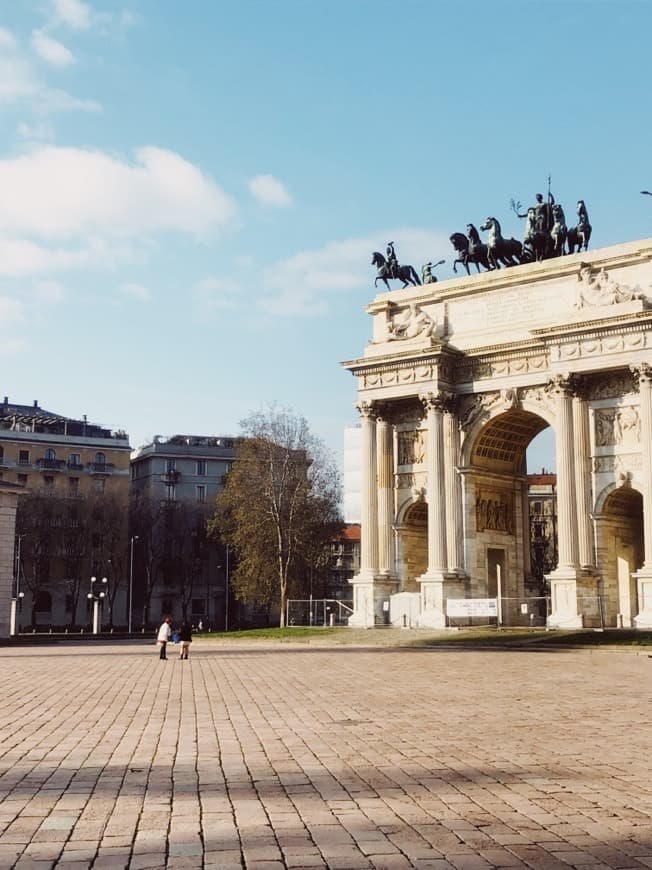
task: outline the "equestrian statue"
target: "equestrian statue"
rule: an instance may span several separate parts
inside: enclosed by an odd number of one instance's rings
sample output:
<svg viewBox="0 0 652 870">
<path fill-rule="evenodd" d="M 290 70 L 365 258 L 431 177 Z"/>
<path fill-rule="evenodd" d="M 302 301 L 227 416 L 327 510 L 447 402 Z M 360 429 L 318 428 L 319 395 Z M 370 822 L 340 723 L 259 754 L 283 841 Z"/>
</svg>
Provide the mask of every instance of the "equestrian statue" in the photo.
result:
<svg viewBox="0 0 652 870">
<path fill-rule="evenodd" d="M 381 253 L 377 251 L 373 252 L 371 264 L 377 267 L 378 273 L 374 283 L 377 287 L 377 281 L 382 280 L 385 284 L 390 291 L 389 280 L 400 280 L 403 284 L 402 290 L 410 284 L 416 286 L 421 284 L 419 277 L 412 265 L 399 265 L 394 249 L 394 242 L 388 242 L 386 250 L 387 258 Z"/>
</svg>

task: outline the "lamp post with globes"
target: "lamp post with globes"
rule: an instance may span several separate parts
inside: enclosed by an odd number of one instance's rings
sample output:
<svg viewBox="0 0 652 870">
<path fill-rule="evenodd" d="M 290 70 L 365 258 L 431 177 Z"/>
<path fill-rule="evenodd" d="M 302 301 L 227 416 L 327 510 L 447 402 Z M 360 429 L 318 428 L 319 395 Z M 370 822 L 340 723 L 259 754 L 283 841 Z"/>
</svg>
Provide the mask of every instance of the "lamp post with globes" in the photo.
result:
<svg viewBox="0 0 652 870">
<path fill-rule="evenodd" d="M 93 576 L 90 580 L 90 587 L 91 591 L 87 594 L 87 598 L 93 601 L 93 634 L 99 634 L 101 626 L 100 621 L 100 605 L 106 596 L 106 584 L 108 584 L 108 580 L 105 576 L 99 580 Z M 103 585 L 96 587 L 95 583 Z"/>
<path fill-rule="evenodd" d="M 131 633 L 132 629 L 132 614 L 133 578 L 134 548 L 135 542 L 139 540 L 139 535 L 132 535 L 130 541 L 130 561 L 129 584 L 128 607 L 128 632 Z"/>
</svg>

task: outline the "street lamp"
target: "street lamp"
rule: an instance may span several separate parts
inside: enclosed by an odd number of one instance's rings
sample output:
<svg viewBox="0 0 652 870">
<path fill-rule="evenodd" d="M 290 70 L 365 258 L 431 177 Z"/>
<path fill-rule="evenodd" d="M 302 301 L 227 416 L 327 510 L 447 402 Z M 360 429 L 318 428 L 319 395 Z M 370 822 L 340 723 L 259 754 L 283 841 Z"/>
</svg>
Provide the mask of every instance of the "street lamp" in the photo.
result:
<svg viewBox="0 0 652 870">
<path fill-rule="evenodd" d="M 133 579 L 134 544 L 139 539 L 139 535 L 133 535 L 130 540 L 130 563 L 129 586 L 128 615 L 128 632 L 131 633 L 132 629 L 132 603 Z"/>
<path fill-rule="evenodd" d="M 10 635 L 14 636 L 16 633 L 20 633 L 20 625 L 17 632 L 17 614 L 19 609 L 22 610 L 22 600 L 24 597 L 24 592 L 20 591 L 21 550 L 21 543 L 26 534 L 21 534 L 17 536 L 16 549 L 15 576 L 15 592 L 11 599 L 10 618 Z"/>
<path fill-rule="evenodd" d="M 103 584 L 103 586 L 108 583 L 108 579 L 104 577 L 99 580 L 94 576 L 90 578 L 90 587 L 91 591 L 86 595 L 88 599 L 93 601 L 93 634 L 99 634 L 100 630 L 100 604 L 107 594 L 105 588 L 99 587 L 100 591 L 96 591 L 94 584 L 99 583 Z"/>
</svg>

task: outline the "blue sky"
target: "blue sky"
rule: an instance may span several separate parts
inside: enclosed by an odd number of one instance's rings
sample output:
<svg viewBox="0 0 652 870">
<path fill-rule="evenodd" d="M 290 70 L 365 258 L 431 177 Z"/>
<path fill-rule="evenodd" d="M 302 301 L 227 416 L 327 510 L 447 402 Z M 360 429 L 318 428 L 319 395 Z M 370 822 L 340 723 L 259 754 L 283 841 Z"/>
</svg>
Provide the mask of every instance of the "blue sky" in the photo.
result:
<svg viewBox="0 0 652 870">
<path fill-rule="evenodd" d="M 647 2 L 464 2 L 356 0 L 277 0 L 271 1 L 171 0 L 6 0 L 0 6 L 0 359 L 4 396 L 127 430 L 135 447 L 159 433 L 237 433 L 239 420 L 272 400 L 294 408 L 337 453 L 341 452 L 343 427 L 356 422 L 354 380 L 338 363 L 361 355 L 372 327 L 364 308 L 374 295 L 370 253 L 394 239 L 401 261 L 415 264 L 446 257 L 439 278 L 451 276 L 450 233 L 495 213 L 507 234 L 522 235 L 522 225 L 508 209 L 511 196 L 527 204 L 552 175 L 552 190 L 571 216 L 578 198 L 586 200 L 593 228 L 592 248 L 650 236 L 652 200 L 638 192 L 652 186 L 650 111 L 652 5 Z"/>
</svg>

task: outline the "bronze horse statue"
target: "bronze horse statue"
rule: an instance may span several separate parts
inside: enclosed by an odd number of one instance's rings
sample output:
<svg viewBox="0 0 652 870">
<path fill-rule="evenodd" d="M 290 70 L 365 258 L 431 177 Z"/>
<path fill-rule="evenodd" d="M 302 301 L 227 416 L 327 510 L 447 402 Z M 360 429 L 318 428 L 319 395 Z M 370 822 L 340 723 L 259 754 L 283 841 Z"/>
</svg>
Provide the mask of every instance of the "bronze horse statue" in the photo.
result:
<svg viewBox="0 0 652 870">
<path fill-rule="evenodd" d="M 383 280 L 388 290 L 390 290 L 388 280 L 399 280 L 403 282 L 402 290 L 410 284 L 416 286 L 421 284 L 418 274 L 411 265 L 397 265 L 393 270 L 389 265 L 386 259 L 382 253 L 377 251 L 373 252 L 371 264 L 378 268 L 378 273 L 374 283 L 376 287 L 378 279 Z"/>
<path fill-rule="evenodd" d="M 579 218 L 579 222 L 577 226 L 568 229 L 567 238 L 568 251 L 570 254 L 584 250 L 588 250 L 588 245 L 591 235 L 592 229 L 585 204 L 583 200 L 579 200 L 577 204 L 577 213 Z"/>
<path fill-rule="evenodd" d="M 469 263 L 474 263 L 479 274 L 481 264 L 487 271 L 491 269 L 487 254 L 487 246 L 481 242 L 478 231 L 473 224 L 467 224 L 467 230 L 468 236 L 460 232 L 453 233 L 449 238 L 454 248 L 461 256 L 453 262 L 453 270 L 456 274 L 456 264 L 461 263 L 466 269 L 468 275 L 470 275 Z"/>
<path fill-rule="evenodd" d="M 523 246 L 519 241 L 513 238 L 507 239 L 502 236 L 500 224 L 498 220 L 494 217 L 488 217 L 480 229 L 489 231 L 489 235 L 487 243 L 488 259 L 493 269 L 498 269 L 501 265 L 506 266 L 516 265 L 523 262 Z"/>
</svg>

